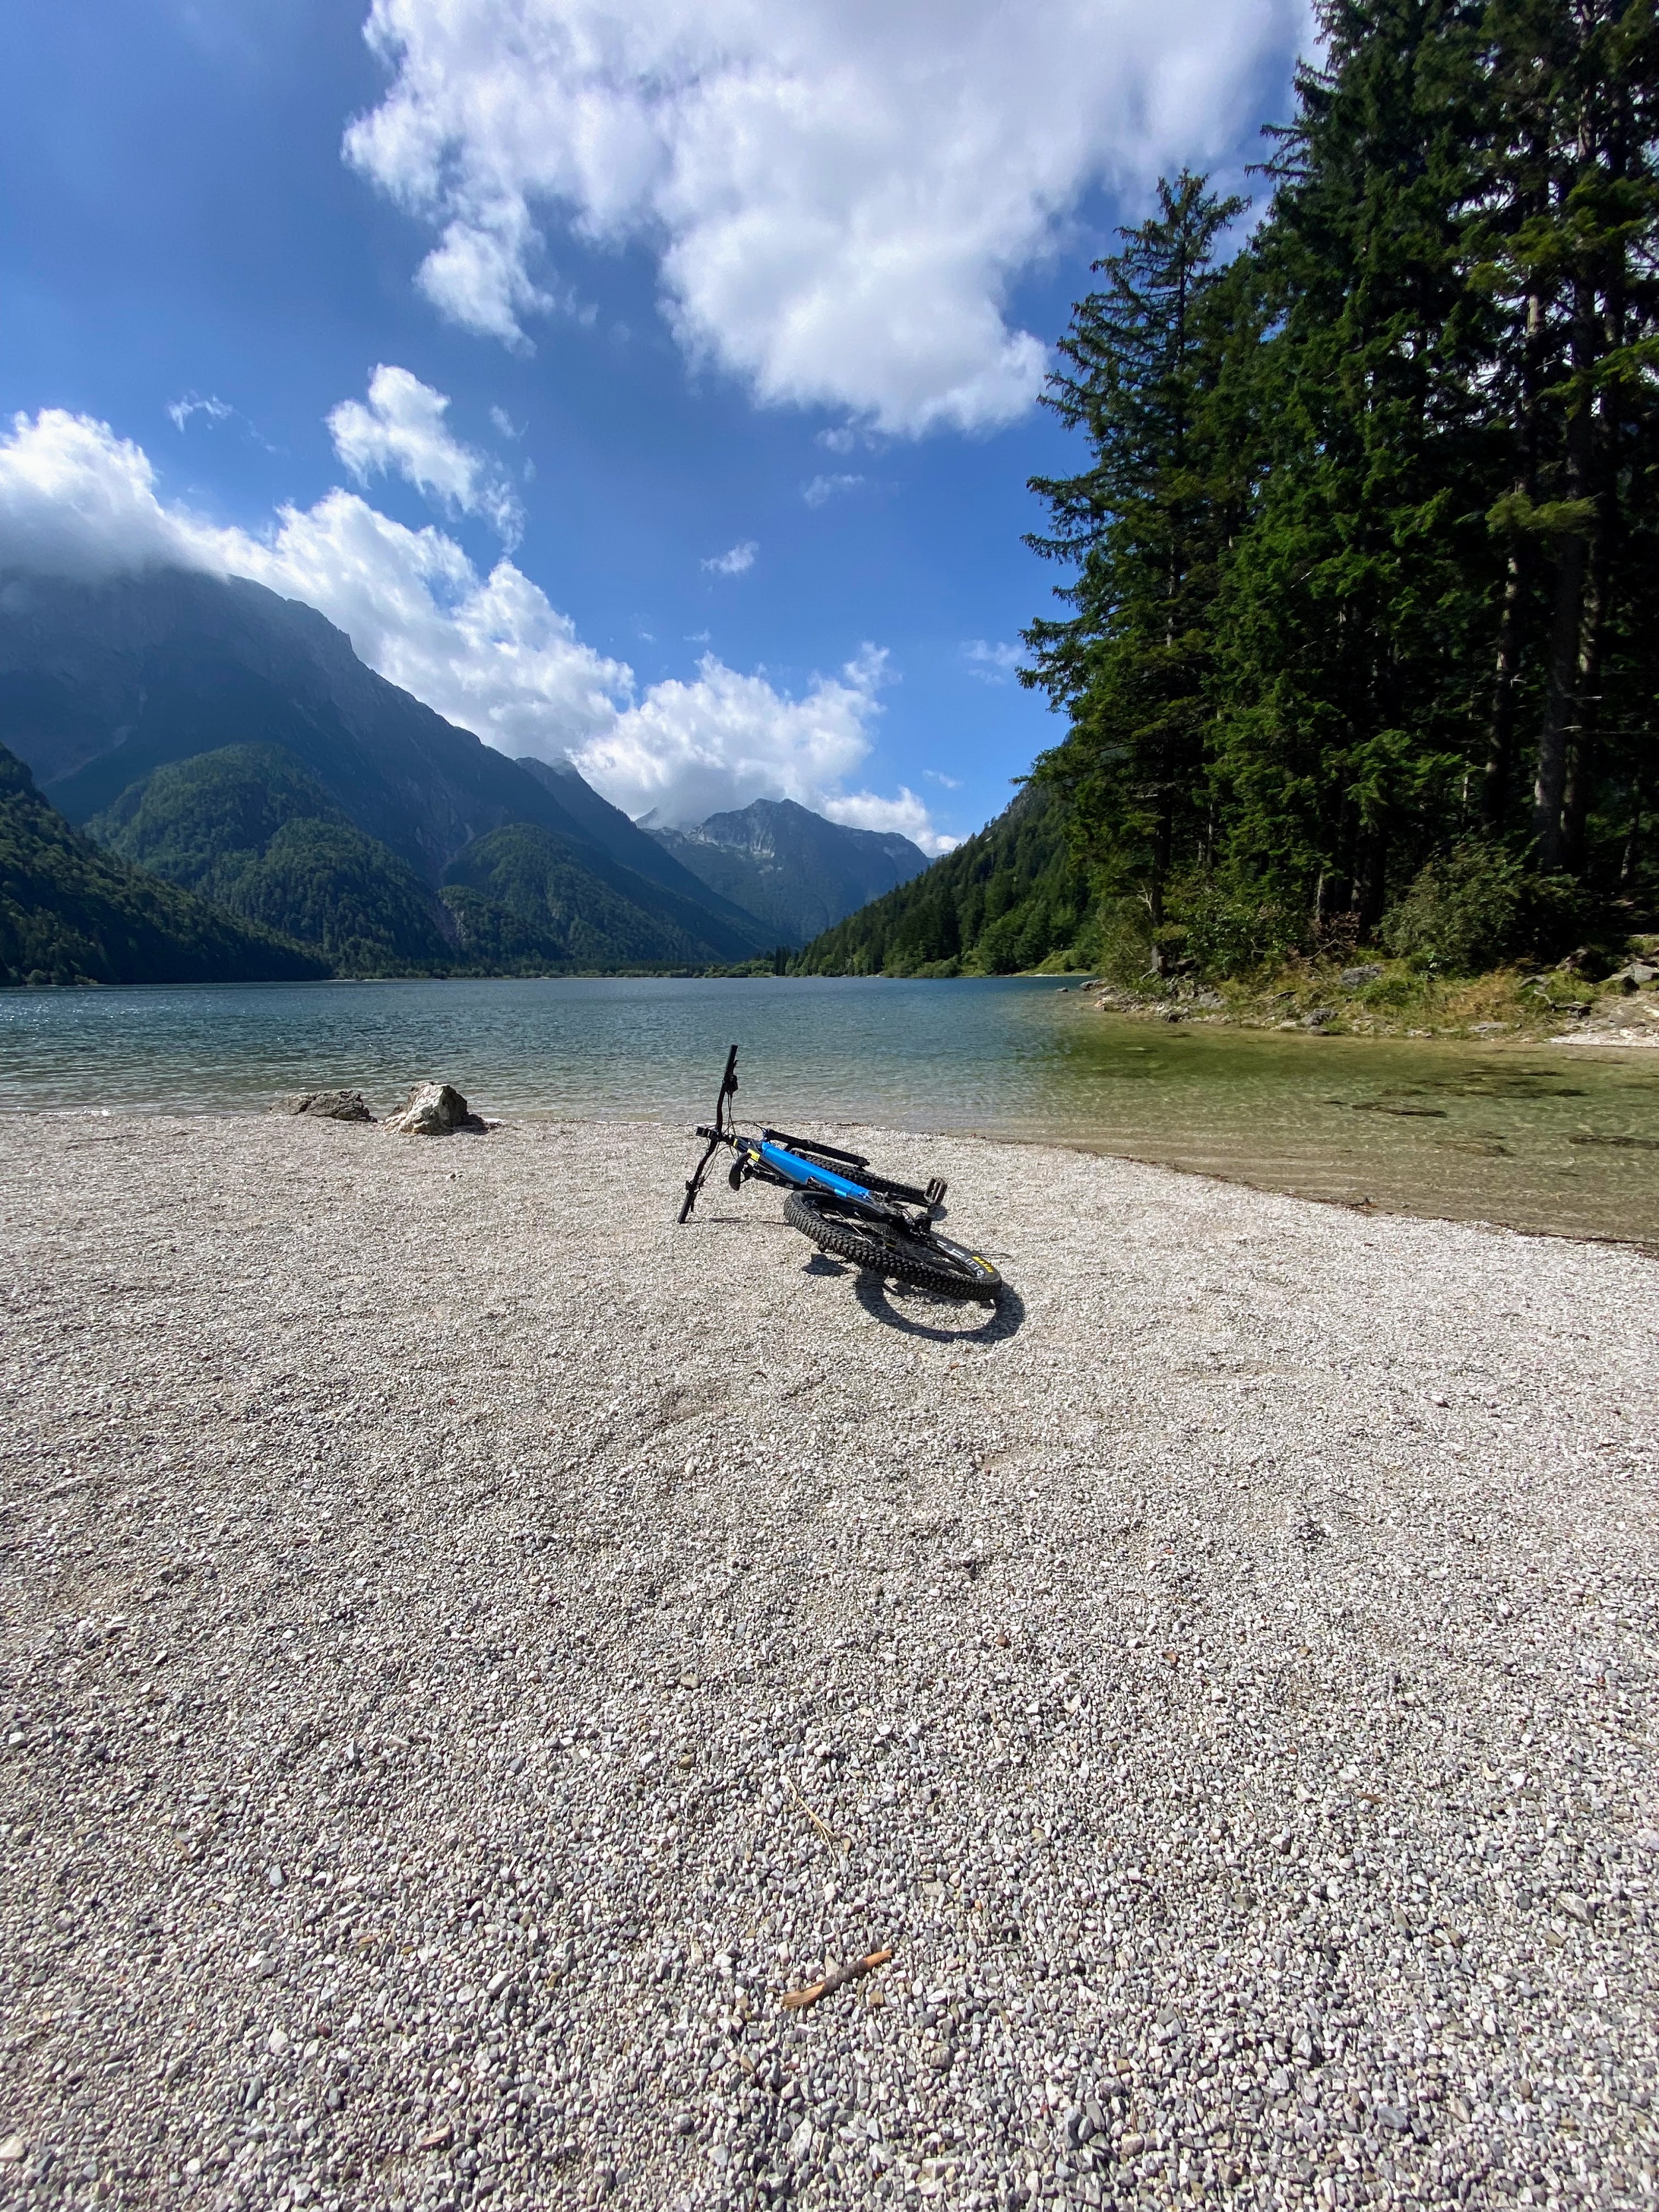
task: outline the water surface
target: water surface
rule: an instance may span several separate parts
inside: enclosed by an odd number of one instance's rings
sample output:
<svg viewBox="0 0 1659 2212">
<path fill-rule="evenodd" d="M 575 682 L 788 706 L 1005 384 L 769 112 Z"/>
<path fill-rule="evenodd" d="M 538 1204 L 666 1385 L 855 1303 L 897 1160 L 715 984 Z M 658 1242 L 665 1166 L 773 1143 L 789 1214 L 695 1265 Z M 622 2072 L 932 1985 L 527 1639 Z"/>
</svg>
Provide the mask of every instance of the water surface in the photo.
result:
<svg viewBox="0 0 1659 2212">
<path fill-rule="evenodd" d="M 1039 979 L 905 982 L 875 979 L 562 979 L 170 988 L 0 993 L 0 1107 L 35 1109 L 256 1109 L 285 1090 L 361 1086 L 383 1110 L 416 1078 L 452 1079 L 487 1114 L 695 1120 L 708 1115 L 726 1044 L 740 1044 L 743 1116 L 787 1125 L 807 1117 L 1063 1143 L 1156 1161 L 1320 1199 L 1659 1245 L 1659 1053 L 1347 1038 L 1142 1023 L 1099 1013 L 1086 997 Z"/>
</svg>

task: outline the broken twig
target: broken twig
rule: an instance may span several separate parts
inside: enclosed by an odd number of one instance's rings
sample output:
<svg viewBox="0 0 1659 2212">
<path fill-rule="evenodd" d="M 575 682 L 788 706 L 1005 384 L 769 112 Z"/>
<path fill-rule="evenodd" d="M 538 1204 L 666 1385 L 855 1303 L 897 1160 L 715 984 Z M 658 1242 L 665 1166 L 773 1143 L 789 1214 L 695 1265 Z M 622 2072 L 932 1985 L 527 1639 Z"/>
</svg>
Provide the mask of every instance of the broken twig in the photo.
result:
<svg viewBox="0 0 1659 2212">
<path fill-rule="evenodd" d="M 785 1994 L 781 2003 L 787 2008 L 799 2011 L 809 2008 L 823 1996 L 876 1970 L 889 1962 L 894 1954 L 890 1948 L 872 1952 L 860 1959 L 835 1968 L 820 1981 L 805 1989 Z"/>
<path fill-rule="evenodd" d="M 844 1849 L 851 1849 L 851 1839 L 832 1830 L 806 1802 L 790 1776 L 786 1772 L 783 1777 L 785 1786 L 799 1809 L 803 1812 L 824 1839 Z"/>
</svg>

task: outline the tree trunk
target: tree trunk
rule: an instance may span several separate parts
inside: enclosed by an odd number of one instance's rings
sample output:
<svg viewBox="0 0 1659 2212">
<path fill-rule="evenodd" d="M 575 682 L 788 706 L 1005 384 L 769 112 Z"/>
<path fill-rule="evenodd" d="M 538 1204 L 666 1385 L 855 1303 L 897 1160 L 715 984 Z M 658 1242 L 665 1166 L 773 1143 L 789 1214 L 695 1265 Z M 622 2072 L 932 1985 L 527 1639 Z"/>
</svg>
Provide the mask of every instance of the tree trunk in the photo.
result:
<svg viewBox="0 0 1659 2212">
<path fill-rule="evenodd" d="M 1630 815 L 1627 836 L 1624 845 L 1619 883 L 1621 892 L 1626 892 L 1633 888 L 1640 854 L 1644 789 L 1642 775 L 1639 770 L 1632 776 L 1630 801 Z"/>
<path fill-rule="evenodd" d="M 1562 814 L 1577 701 L 1577 659 L 1581 624 L 1585 549 L 1583 538 L 1575 532 L 1564 542 L 1558 557 L 1550 644 L 1549 675 L 1543 727 L 1540 733 L 1534 797 L 1534 822 L 1540 864 L 1547 872 L 1554 872 L 1563 866 Z"/>
<path fill-rule="evenodd" d="M 1501 830 L 1508 810 L 1513 765 L 1519 678 L 1524 646 L 1523 626 L 1534 566 L 1534 547 L 1523 534 L 1511 536 L 1499 629 L 1487 757 L 1482 787 L 1481 823 L 1489 832 Z M 1539 399 L 1548 334 L 1544 294 L 1534 281 L 1527 294 L 1520 362 L 1517 433 L 1518 462 L 1514 493 L 1529 502 L 1536 499 L 1540 438 Z M 1520 207 L 1527 216 L 1536 216 L 1545 204 L 1542 195 L 1531 191 L 1521 196 Z M 1528 149 L 1533 171 L 1541 172 L 1546 156 L 1545 142 L 1534 136 Z"/>
<path fill-rule="evenodd" d="M 1359 939 L 1369 937 L 1381 920 L 1385 899 L 1388 842 L 1388 830 L 1381 824 L 1366 834 L 1356 876 L 1352 904 Z"/>
<path fill-rule="evenodd" d="M 1583 869 L 1586 820 L 1592 788 L 1601 699 L 1603 652 L 1613 592 L 1620 516 L 1616 471 L 1620 435 L 1620 391 L 1616 385 L 1603 393 L 1591 422 L 1590 484 L 1595 505 L 1587 556 L 1586 590 L 1579 644 L 1577 725 L 1564 797 L 1563 846 L 1566 866 L 1577 872 Z M 1624 345 L 1626 317 L 1624 270 L 1617 266 L 1608 271 L 1601 334 L 1604 355 L 1617 353 Z"/>
<path fill-rule="evenodd" d="M 1582 872 L 1584 863 L 1584 831 L 1592 781 L 1599 714 L 1603 634 L 1608 562 L 1607 542 L 1610 535 L 1602 503 L 1599 504 L 1595 534 L 1587 557 L 1587 579 L 1577 673 L 1577 714 L 1563 796 L 1561 849 L 1563 864 L 1572 872 Z"/>
<path fill-rule="evenodd" d="M 1171 854 L 1173 826 L 1173 794 L 1166 786 L 1159 793 L 1152 854 L 1152 863 L 1146 898 L 1153 938 L 1152 951 L 1152 973 L 1161 979 L 1165 972 L 1163 946 L 1158 938 L 1165 916 L 1164 892 Z"/>
<path fill-rule="evenodd" d="M 1514 744 L 1517 683 L 1521 650 L 1521 620 L 1528 565 L 1522 544 L 1512 544 L 1508 560 L 1497 651 L 1493 700 L 1486 757 L 1482 781 L 1480 813 L 1483 828 L 1494 831 L 1501 828 L 1507 811 Z"/>
<path fill-rule="evenodd" d="M 1541 866 L 1552 873 L 1566 865 L 1566 837 L 1563 817 L 1571 748 L 1577 730 L 1589 546 L 1583 529 L 1573 525 L 1560 542 L 1554 582 L 1547 694 L 1534 793 L 1534 823 Z M 1567 502 L 1582 503 L 1595 493 L 1593 375 L 1599 358 L 1595 271 L 1579 257 L 1571 276 L 1570 369 L 1562 490 Z M 1577 133 L 1577 174 L 1587 173 L 1595 155 L 1589 118 L 1581 107 Z"/>
</svg>

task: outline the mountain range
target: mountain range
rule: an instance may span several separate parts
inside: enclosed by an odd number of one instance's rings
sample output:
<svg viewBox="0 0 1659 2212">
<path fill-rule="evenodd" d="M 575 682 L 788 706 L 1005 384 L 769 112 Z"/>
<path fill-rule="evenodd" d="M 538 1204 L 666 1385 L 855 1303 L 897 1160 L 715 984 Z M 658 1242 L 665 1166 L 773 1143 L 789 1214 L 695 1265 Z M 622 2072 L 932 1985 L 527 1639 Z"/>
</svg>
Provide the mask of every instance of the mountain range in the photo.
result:
<svg viewBox="0 0 1659 2212">
<path fill-rule="evenodd" d="M 366 667 L 344 635 L 313 610 L 250 581 L 161 568 L 94 582 L 13 572 L 0 575 L 0 741 L 32 770 L 43 801 L 114 855 L 248 927 L 313 947 L 335 971 L 363 974 L 586 971 L 725 967 L 770 957 L 927 864 L 909 841 L 841 827 L 788 802 L 763 802 L 689 830 L 647 830 L 590 787 L 571 763 L 509 759 Z"/>
<path fill-rule="evenodd" d="M 779 941 L 797 946 L 816 937 L 847 915 L 914 878 L 928 866 L 926 854 L 900 834 L 875 832 L 836 824 L 793 801 L 758 799 L 740 811 L 719 812 L 695 827 L 679 829 L 645 824 L 665 848 L 708 886 L 770 924 Z"/>
</svg>

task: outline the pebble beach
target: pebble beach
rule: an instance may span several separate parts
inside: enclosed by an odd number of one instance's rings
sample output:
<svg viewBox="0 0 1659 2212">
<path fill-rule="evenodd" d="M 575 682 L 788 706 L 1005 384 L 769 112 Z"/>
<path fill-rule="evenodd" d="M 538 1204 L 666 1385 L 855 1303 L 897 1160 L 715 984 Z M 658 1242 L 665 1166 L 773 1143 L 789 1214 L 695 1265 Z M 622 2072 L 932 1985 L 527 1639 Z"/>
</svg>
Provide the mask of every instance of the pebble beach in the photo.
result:
<svg viewBox="0 0 1659 2212">
<path fill-rule="evenodd" d="M 851 1133 L 891 1173 L 950 1181 L 948 1234 L 995 1258 L 1013 1289 L 995 1310 L 900 1293 L 812 1254 L 769 1190 L 711 1181 L 691 1225 L 673 1225 L 696 1143 L 660 1126 L 524 1121 L 436 1139 L 307 1118 L 16 1114 L 7 1118 L 0 1427 L 0 2203 L 459 2212 L 459 2208 L 811 2206 L 1651 2204 L 1659 2179 L 1655 1650 L 1659 1627 L 1659 1271 L 1638 1251 L 1326 1207 L 1126 1162 L 964 1139 Z"/>
</svg>

